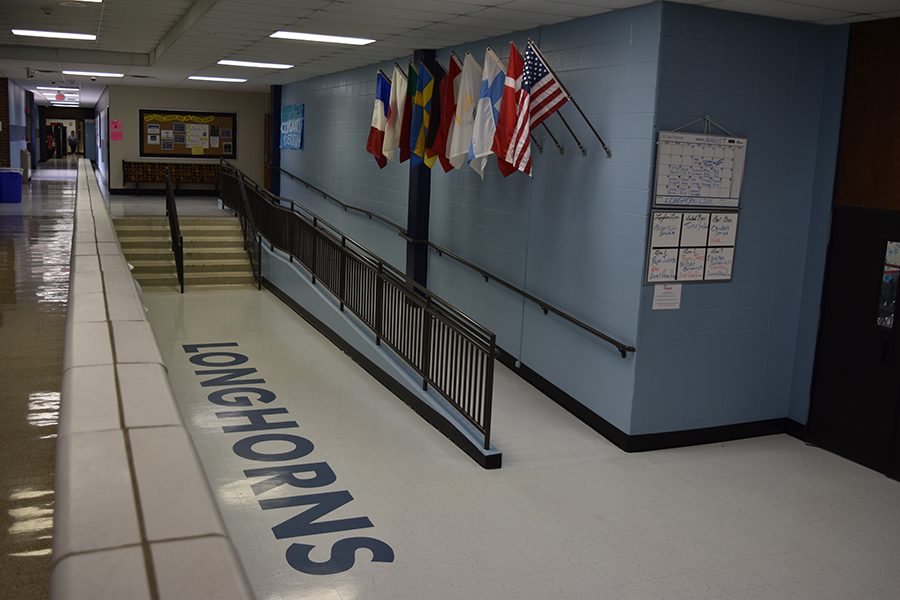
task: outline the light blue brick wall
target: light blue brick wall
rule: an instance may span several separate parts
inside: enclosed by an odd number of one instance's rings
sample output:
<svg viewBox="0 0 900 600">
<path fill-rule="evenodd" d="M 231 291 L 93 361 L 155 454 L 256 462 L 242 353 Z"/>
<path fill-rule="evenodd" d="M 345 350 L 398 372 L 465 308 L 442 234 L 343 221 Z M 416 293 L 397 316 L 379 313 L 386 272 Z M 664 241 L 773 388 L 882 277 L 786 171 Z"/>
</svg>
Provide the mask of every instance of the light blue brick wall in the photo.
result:
<svg viewBox="0 0 900 600">
<path fill-rule="evenodd" d="M 734 133 L 749 138 L 733 279 L 731 283 L 684 285 L 681 310 L 651 311 L 652 286 L 645 286 L 642 294 L 635 394 L 630 432 L 634 434 L 689 429 L 791 416 L 804 422 L 817 320 L 839 125 L 846 32 L 817 26 L 668 3 L 663 5 L 656 126 L 662 130 L 672 129 L 707 114 Z"/>
<path fill-rule="evenodd" d="M 614 153 L 610 161 L 571 105 L 561 110 L 588 150 L 584 158 L 556 116 L 546 121 L 566 149 L 560 157 L 544 131 L 535 134 L 544 144 L 544 153 L 534 155 L 534 180 L 517 173 L 504 179 L 492 163 L 483 182 L 468 168 L 447 175 L 437 166 L 432 176 L 430 239 L 631 344 L 637 333 L 652 156 L 661 4 L 651 4 L 453 48 L 461 57 L 468 49 L 482 61 L 485 46 L 490 45 L 505 62 L 510 38 L 524 51 L 526 39 L 534 38 Z M 429 286 L 496 332 L 501 346 L 619 428 L 628 431 L 634 380 L 634 357 L 623 360 L 613 347 L 556 317 L 544 315 L 538 307 L 452 261 L 432 254 L 429 267 Z M 284 86 L 282 104 L 305 103 L 305 150 L 282 152 L 282 165 L 345 201 L 405 224 L 408 165 L 390 164 L 381 171 L 363 148 L 370 123 L 375 72 L 378 65 Z M 405 244 L 395 233 L 362 217 L 347 214 L 282 176 L 282 194 L 301 201 L 398 266 L 405 266 Z M 437 53 L 445 64 L 450 48 Z M 380 65 L 389 74 L 391 62 Z"/>
</svg>

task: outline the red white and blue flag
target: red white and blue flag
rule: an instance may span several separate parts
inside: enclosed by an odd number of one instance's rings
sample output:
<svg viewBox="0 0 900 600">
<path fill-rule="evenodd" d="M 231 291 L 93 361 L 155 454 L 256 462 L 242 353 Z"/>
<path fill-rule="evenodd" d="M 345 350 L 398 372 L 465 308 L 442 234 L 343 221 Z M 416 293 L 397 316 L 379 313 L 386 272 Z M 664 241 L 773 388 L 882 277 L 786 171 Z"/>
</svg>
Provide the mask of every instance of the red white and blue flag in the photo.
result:
<svg viewBox="0 0 900 600">
<path fill-rule="evenodd" d="M 386 165 L 387 159 L 383 153 L 385 130 L 387 125 L 390 100 L 391 83 L 380 70 L 377 75 L 373 113 L 370 130 L 366 146 L 367 151 L 373 155 L 380 168 Z"/>
<path fill-rule="evenodd" d="M 538 52 L 530 43 L 525 53 L 524 64 L 524 73 L 522 87 L 530 97 L 530 124 L 532 129 L 537 127 L 540 123 L 557 111 L 569 98 L 567 94 L 553 72 L 545 62 L 539 51 Z"/>
</svg>

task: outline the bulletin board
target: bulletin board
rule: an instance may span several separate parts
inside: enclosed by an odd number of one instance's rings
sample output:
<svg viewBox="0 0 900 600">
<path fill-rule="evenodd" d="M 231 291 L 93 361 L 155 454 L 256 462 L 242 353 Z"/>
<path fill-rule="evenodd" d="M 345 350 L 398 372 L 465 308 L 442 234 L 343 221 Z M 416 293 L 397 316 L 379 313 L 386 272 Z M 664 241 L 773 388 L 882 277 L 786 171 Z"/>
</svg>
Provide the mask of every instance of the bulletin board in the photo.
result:
<svg viewBox="0 0 900 600">
<path fill-rule="evenodd" d="M 658 135 L 656 162 L 656 179 L 654 193 L 654 206 L 739 208 L 740 196 L 746 156 L 747 139 L 741 137 L 666 131 L 660 131 Z"/>
<path fill-rule="evenodd" d="M 237 159 L 237 117 L 236 113 L 159 110 L 139 109 L 140 137 L 140 157 L 209 158 L 213 159 L 226 158 Z"/>
<path fill-rule="evenodd" d="M 653 210 L 651 216 L 646 283 L 668 283 L 730 281 L 732 277 L 739 213 L 735 211 L 719 211 Z"/>
</svg>

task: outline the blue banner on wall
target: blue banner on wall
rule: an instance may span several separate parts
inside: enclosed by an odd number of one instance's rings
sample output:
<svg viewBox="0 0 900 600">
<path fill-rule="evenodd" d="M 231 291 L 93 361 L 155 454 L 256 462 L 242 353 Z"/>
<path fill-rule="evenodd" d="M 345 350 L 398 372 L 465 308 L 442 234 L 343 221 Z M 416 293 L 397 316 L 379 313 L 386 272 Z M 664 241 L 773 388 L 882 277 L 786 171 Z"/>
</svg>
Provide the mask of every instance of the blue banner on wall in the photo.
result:
<svg viewBox="0 0 900 600">
<path fill-rule="evenodd" d="M 304 104 L 283 106 L 281 113 L 280 138 L 280 147 L 282 150 L 289 149 L 303 149 L 304 111 Z"/>
</svg>

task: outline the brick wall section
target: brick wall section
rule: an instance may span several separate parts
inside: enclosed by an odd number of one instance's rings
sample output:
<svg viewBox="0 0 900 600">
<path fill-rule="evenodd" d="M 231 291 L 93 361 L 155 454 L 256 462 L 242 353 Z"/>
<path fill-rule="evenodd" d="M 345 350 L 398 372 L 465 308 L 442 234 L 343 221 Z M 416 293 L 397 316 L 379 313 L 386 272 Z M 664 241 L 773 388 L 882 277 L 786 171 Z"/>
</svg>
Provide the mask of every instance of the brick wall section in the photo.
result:
<svg viewBox="0 0 900 600">
<path fill-rule="evenodd" d="M 2 132 L 0 132 L 0 167 L 10 167 L 10 161 L 9 114 L 9 83 L 7 78 L 0 78 L 0 123 L 2 123 Z"/>
</svg>

